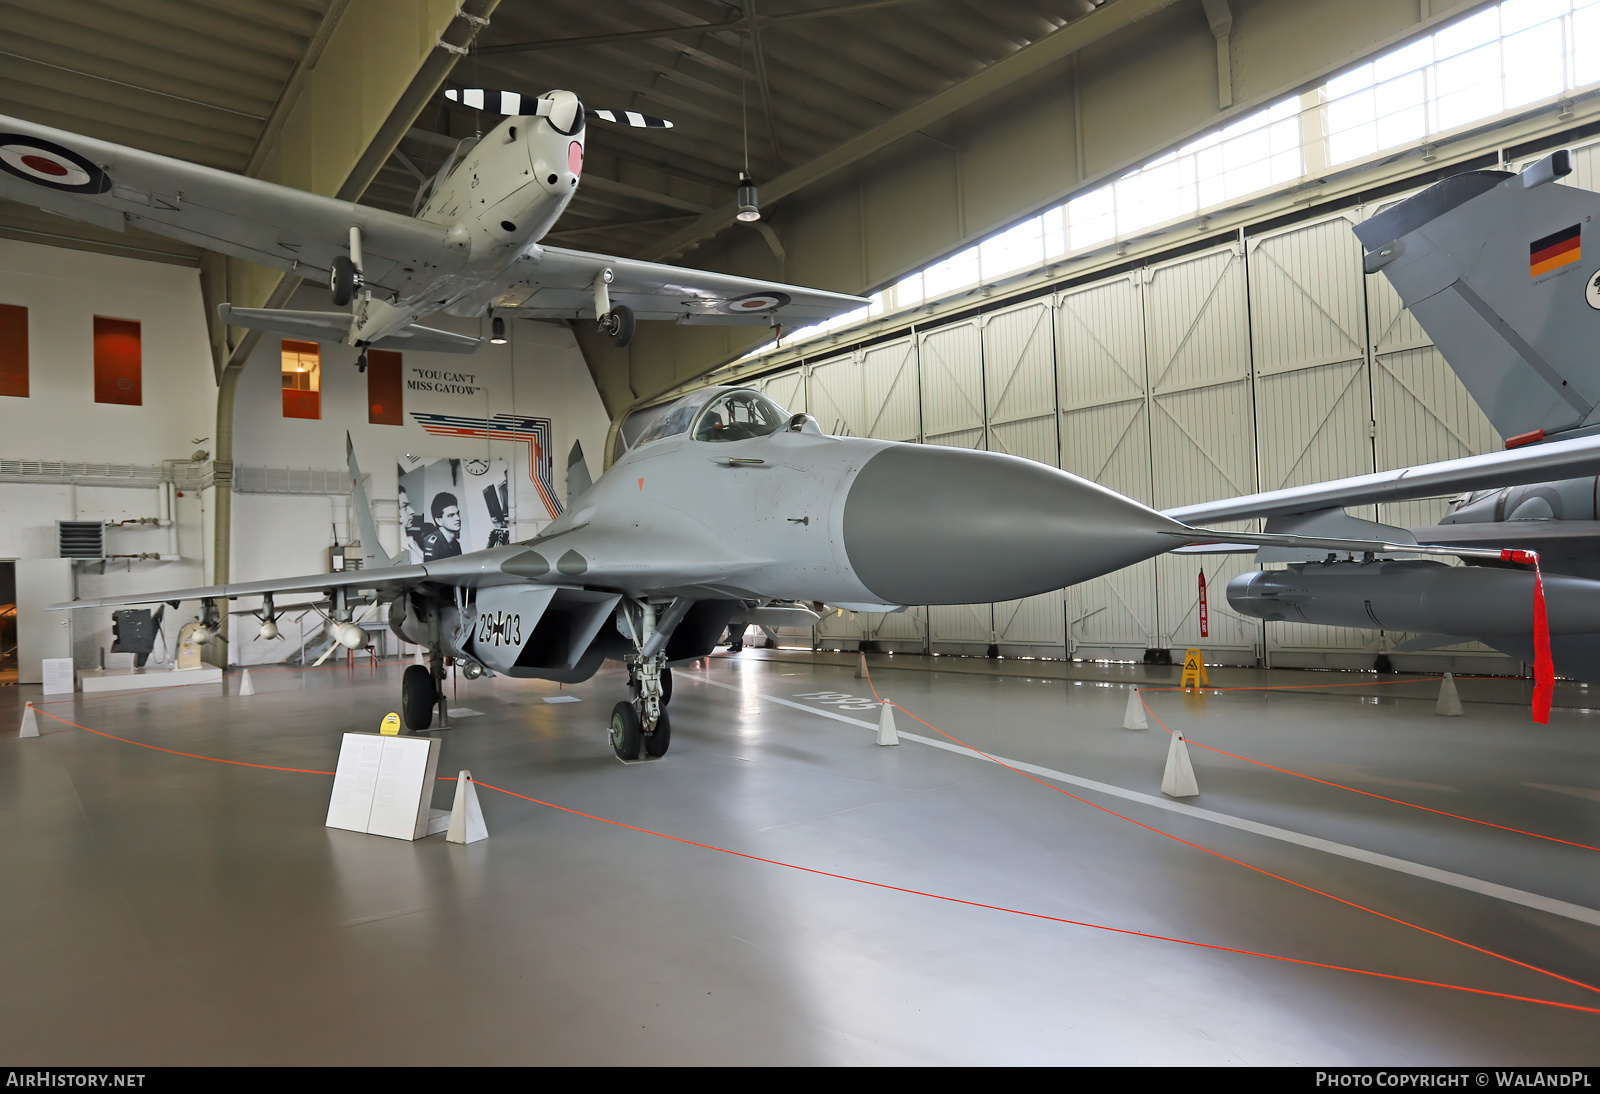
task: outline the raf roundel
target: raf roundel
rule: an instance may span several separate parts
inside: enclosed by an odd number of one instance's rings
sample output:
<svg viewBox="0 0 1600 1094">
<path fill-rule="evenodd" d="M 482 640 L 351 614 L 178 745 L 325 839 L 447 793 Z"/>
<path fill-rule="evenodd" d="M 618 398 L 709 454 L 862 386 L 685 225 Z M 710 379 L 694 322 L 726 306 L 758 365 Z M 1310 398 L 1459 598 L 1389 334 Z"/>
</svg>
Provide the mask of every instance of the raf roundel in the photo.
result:
<svg viewBox="0 0 1600 1094">
<path fill-rule="evenodd" d="M 111 189 L 111 179 L 102 169 L 77 153 L 55 143 L 36 137 L 0 133 L 0 169 L 30 182 L 55 189 L 79 193 L 98 194 Z"/>
<path fill-rule="evenodd" d="M 753 293 L 723 302 L 718 311 L 729 314 L 749 314 L 773 311 L 791 303 L 791 297 L 784 292 L 773 291 Z"/>
</svg>

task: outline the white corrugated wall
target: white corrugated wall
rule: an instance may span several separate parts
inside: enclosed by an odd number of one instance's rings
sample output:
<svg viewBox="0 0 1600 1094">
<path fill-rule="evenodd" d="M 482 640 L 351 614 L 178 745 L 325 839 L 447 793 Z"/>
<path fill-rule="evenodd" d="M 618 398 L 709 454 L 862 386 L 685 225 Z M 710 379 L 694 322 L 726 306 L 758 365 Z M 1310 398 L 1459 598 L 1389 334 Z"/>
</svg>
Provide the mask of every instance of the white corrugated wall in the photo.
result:
<svg viewBox="0 0 1600 1094">
<path fill-rule="evenodd" d="M 1053 464 L 1160 508 L 1496 450 L 1502 442 L 1382 278 L 1365 276 L 1351 226 L 1366 210 L 1307 222 L 822 360 L 764 380 L 765 391 L 792 410 L 806 408 L 827 432 L 993 450 Z M 993 643 L 1005 654 L 1138 658 L 1146 648 L 1201 646 L 1213 661 L 1250 663 L 1263 654 L 1276 664 L 1362 666 L 1406 636 L 1288 624 L 1263 624 L 1233 615 L 1224 596 L 1228 579 L 1257 565 L 1245 556 L 1168 555 L 1055 594 L 991 606 L 915 608 L 893 615 L 843 613 L 823 621 L 816 634 L 824 646 L 875 640 L 886 648 L 981 653 Z M 1437 521 L 1444 502 L 1414 502 L 1366 509 L 1356 514 L 1410 527 Z M 1199 635 L 1198 578 L 1203 568 L 1208 590 L 1209 634 Z M 1579 172 L 1600 173 L 1600 158 L 1580 152 Z"/>
</svg>

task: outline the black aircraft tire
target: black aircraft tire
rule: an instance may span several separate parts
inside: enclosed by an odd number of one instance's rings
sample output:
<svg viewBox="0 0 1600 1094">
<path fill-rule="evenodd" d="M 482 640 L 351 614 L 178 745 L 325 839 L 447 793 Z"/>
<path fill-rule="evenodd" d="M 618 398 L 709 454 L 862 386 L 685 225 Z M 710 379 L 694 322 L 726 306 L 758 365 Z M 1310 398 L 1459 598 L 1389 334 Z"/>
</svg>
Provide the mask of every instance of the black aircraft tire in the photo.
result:
<svg viewBox="0 0 1600 1094">
<path fill-rule="evenodd" d="M 403 675 L 401 703 L 403 724 L 410 732 L 421 732 L 430 729 L 437 700 L 437 694 L 429 669 L 424 666 L 415 664 L 408 667 Z"/>
<path fill-rule="evenodd" d="M 612 319 L 609 332 L 612 342 L 619 348 L 624 348 L 630 345 L 636 330 L 636 318 L 630 307 L 623 305 L 615 305 L 611 313 Z"/>
<path fill-rule="evenodd" d="M 340 307 L 348 305 L 354 297 L 358 285 L 359 275 L 351 259 L 343 254 L 334 258 L 331 265 L 329 285 L 334 305 Z"/>
<path fill-rule="evenodd" d="M 663 709 L 660 714 L 654 731 L 650 734 L 644 736 L 644 749 L 647 755 L 653 758 L 659 758 L 667 752 L 670 745 L 671 728 L 668 713 Z"/>
<path fill-rule="evenodd" d="M 632 703 L 628 701 L 622 701 L 615 705 L 612 712 L 610 738 L 615 755 L 622 761 L 638 760 L 643 738 L 642 728 L 638 714 Z"/>
</svg>

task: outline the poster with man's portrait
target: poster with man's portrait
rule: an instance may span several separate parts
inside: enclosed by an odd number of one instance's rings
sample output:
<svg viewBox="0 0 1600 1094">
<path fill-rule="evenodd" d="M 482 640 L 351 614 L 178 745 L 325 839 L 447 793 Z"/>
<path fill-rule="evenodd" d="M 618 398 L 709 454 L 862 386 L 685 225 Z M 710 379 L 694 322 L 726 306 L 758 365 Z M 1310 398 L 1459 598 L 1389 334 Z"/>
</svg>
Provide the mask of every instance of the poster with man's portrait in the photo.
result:
<svg viewBox="0 0 1600 1094">
<path fill-rule="evenodd" d="M 510 513 L 508 464 L 505 459 L 433 459 L 405 456 L 397 464 L 399 491 L 398 498 L 402 545 L 411 563 L 433 561 L 509 543 Z"/>
</svg>

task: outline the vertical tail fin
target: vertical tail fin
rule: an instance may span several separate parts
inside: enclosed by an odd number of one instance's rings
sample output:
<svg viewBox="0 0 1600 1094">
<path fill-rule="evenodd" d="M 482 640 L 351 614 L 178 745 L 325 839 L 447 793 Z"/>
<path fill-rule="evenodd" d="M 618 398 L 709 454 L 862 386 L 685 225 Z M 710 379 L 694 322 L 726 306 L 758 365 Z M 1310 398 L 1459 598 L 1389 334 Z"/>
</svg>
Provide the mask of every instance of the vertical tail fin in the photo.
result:
<svg viewBox="0 0 1600 1094">
<path fill-rule="evenodd" d="M 569 509 L 579 496 L 591 487 L 592 481 L 580 443 L 576 440 L 568 456 L 567 469 L 567 502 Z"/>
<path fill-rule="evenodd" d="M 1370 218 L 1355 229 L 1366 250 L 1367 273 L 1382 271 L 1498 431 L 1507 438 L 1561 432 L 1600 420 L 1600 361 L 1591 348 L 1600 325 L 1600 235 L 1600 222 L 1590 222 L 1600 210 L 1600 194 L 1568 185 L 1546 185 L 1571 172 L 1571 155 L 1564 150 L 1541 159 L 1516 175 L 1499 171 L 1475 171 L 1452 176 Z"/>
<path fill-rule="evenodd" d="M 364 569 L 382 568 L 396 565 L 389 555 L 381 548 L 376 526 L 350 436 L 347 431 L 347 458 L 351 487 L 351 507 L 360 541 Z"/>
</svg>

